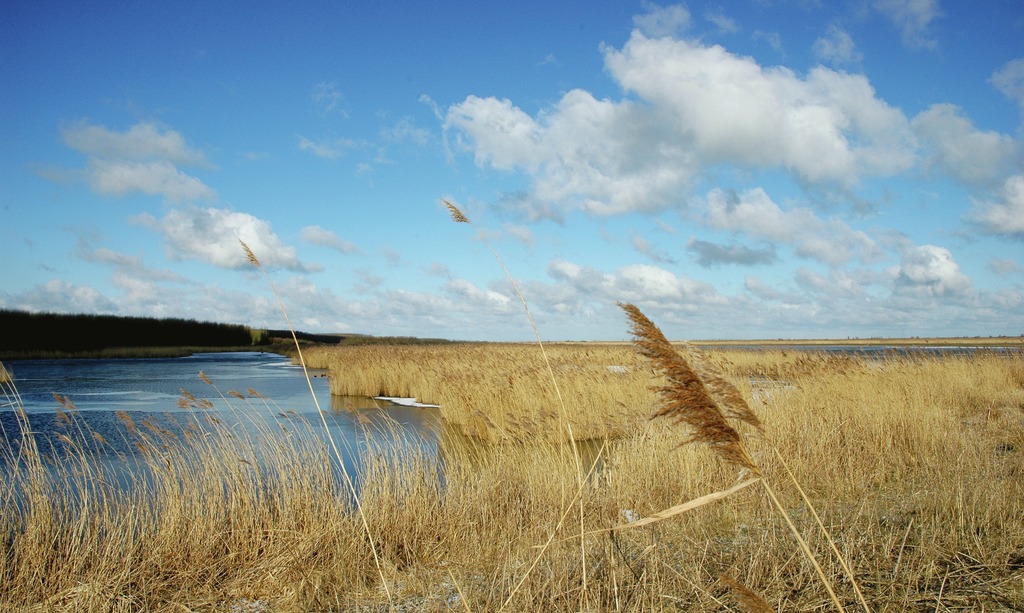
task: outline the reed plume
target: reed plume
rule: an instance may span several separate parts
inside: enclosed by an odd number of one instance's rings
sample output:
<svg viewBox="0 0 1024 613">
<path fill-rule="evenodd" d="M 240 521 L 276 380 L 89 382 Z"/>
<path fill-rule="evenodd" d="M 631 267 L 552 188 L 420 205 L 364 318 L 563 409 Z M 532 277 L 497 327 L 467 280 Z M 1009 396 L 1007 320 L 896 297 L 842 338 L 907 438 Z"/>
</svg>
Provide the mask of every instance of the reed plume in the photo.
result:
<svg viewBox="0 0 1024 613">
<path fill-rule="evenodd" d="M 651 361 L 656 371 L 666 379 L 667 383 L 655 387 L 663 402 L 654 413 L 654 417 L 666 417 L 689 426 L 690 436 L 685 442 L 706 443 L 723 459 L 747 469 L 759 477 L 760 470 L 747 451 L 737 430 L 730 425 L 719 403 L 700 376 L 669 342 L 660 329 L 633 304 L 619 303 L 630 319 L 634 343 L 642 355 Z M 760 428 L 761 424 L 732 385 L 719 376 L 714 388 L 733 408 L 730 414 Z M 745 411 L 737 410 L 736 406 L 745 407 Z"/>
<path fill-rule="evenodd" d="M 761 423 L 734 386 L 726 381 L 714 365 L 694 348 L 688 348 L 691 354 L 696 353 L 701 356 L 696 370 L 671 344 L 658 327 L 633 304 L 618 303 L 630 319 L 634 343 L 642 355 L 651 361 L 656 371 L 668 382 L 655 388 L 663 402 L 653 417 L 668 417 L 689 427 L 691 434 L 687 441 L 707 444 L 723 459 L 750 471 L 756 478 L 730 488 L 672 508 L 633 525 L 641 525 L 666 518 L 728 496 L 754 482 L 759 482 L 784 520 L 824 586 L 837 610 L 844 611 L 831 583 L 769 483 L 748 452 L 738 432 L 729 423 L 727 417 L 745 422 L 761 430 Z M 865 610 L 869 610 L 849 567 L 833 543 L 833 551 L 838 556 L 856 589 Z M 831 542 L 831 538 L 819 520 L 819 526 Z M 805 502 L 810 506 L 810 500 L 804 497 Z"/>
</svg>

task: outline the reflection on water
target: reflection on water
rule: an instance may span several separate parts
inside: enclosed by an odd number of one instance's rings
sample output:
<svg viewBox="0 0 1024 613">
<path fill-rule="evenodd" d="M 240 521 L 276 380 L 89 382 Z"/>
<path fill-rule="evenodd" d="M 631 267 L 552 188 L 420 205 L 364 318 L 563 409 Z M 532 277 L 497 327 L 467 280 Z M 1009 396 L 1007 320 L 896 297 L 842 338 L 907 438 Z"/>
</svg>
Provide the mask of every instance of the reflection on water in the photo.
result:
<svg viewBox="0 0 1024 613">
<path fill-rule="evenodd" d="M 12 406 L 0 407 L 0 435 L 7 443 L 0 448 L 0 469 L 7 471 L 24 460 L 23 432 L 29 432 L 43 462 L 54 469 L 67 465 L 75 454 L 85 454 L 111 478 L 123 483 L 130 474 L 144 469 L 143 449 L 165 447 L 218 433 L 252 442 L 253 457 L 262 454 L 261 448 L 300 436 L 329 456 L 341 455 L 346 473 L 354 477 L 361 471 L 361 453 L 370 446 L 381 447 L 381 442 L 400 440 L 403 445 L 423 446 L 430 454 L 436 454 L 440 417 L 438 411 L 400 406 L 364 397 L 331 397 L 326 377 L 314 372 L 311 382 L 322 413 L 317 410 L 302 370 L 281 355 L 254 352 L 240 353 L 200 354 L 187 358 L 95 360 L 25 360 L 6 363 L 22 401 L 25 418 L 20 420 Z M 67 397 L 64 405 L 53 394 Z M 210 382 L 200 379 L 201 371 Z"/>
<path fill-rule="evenodd" d="M 188 358 L 95 360 L 29 360 L 7 363 L 22 398 L 25 418 L 20 420 L 12 407 L 0 407 L 0 436 L 8 442 L 0 448 L 0 473 L 9 473 L 17 465 L 24 466 L 23 433 L 29 432 L 40 457 L 52 471 L 69 470 L 76 458 L 85 458 L 102 480 L 128 487 L 151 479 L 153 453 L 174 451 L 189 454 L 190 445 L 219 435 L 241 462 L 260 463 L 262 455 L 290 440 L 308 446 L 319 458 L 328 458 L 340 484 L 346 475 L 357 481 L 369 458 L 388 462 L 413 450 L 438 470 L 457 465 L 471 470 L 498 458 L 507 448 L 478 440 L 443 420 L 438 409 L 412 407 L 361 396 L 331 396 L 324 373 L 313 373 L 312 386 L 322 411 L 317 410 L 302 370 L 283 356 L 255 352 L 196 355 Z M 599 460 L 603 441 L 580 441 L 576 447 L 585 472 Z M 540 451 L 574 464 L 557 454 L 569 451 L 569 447 L 548 446 Z M 64 405 L 53 394 L 67 397 Z"/>
</svg>

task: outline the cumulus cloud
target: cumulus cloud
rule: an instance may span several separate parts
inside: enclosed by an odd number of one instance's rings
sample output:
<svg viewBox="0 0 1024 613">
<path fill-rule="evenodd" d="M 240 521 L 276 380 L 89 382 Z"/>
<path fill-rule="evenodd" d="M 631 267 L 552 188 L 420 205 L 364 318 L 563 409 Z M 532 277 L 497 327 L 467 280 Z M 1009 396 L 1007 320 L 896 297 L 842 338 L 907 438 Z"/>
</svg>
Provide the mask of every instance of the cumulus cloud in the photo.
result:
<svg viewBox="0 0 1024 613">
<path fill-rule="evenodd" d="M 685 276 L 679 276 L 661 267 L 643 264 L 626 265 L 609 274 L 564 260 L 553 260 L 548 267 L 548 274 L 558 281 L 569 284 L 574 290 L 590 299 L 611 303 L 619 301 L 631 302 L 640 305 L 651 305 L 658 306 L 673 305 L 685 310 L 694 310 L 724 302 L 724 298 L 718 294 L 711 285 Z"/>
<path fill-rule="evenodd" d="M 605 49 L 605 59 L 609 72 L 626 88 L 654 105 L 668 129 L 675 131 L 674 144 L 691 146 L 710 162 L 728 162 L 787 169 L 808 182 L 838 182 L 845 185 L 855 184 L 862 174 L 891 175 L 911 167 L 914 161 L 913 138 L 904 115 L 877 97 L 867 78 L 816 66 L 804 79 L 784 67 L 763 68 L 751 58 L 734 55 L 719 46 L 706 46 L 682 40 L 650 39 L 635 31 L 623 50 Z"/>
<path fill-rule="evenodd" d="M 778 260 L 774 246 L 768 245 L 758 248 L 754 248 L 734 243 L 727 245 L 691 238 L 687 245 L 687 249 L 696 256 L 698 265 L 708 268 L 720 265 L 743 265 L 747 266 L 772 264 Z"/>
<path fill-rule="evenodd" d="M 180 170 L 179 166 L 210 167 L 203 153 L 189 146 L 179 133 L 152 123 L 139 123 L 122 133 L 83 121 L 64 129 L 62 133 L 65 144 L 87 156 L 87 167 L 83 172 L 90 187 L 99 194 L 121 196 L 137 193 L 161 196 L 172 202 L 211 200 L 216 198 L 216 192 L 200 180 Z"/>
<path fill-rule="evenodd" d="M 273 231 L 270 223 L 246 213 L 224 209 L 192 207 L 172 210 L 159 220 L 147 214 L 138 217 L 134 220 L 161 233 L 166 240 L 169 258 L 180 260 L 199 260 L 219 267 L 237 269 L 251 267 L 238 241 L 244 241 L 267 268 L 278 267 L 296 271 L 313 271 L 298 259 L 295 249 L 284 244 Z"/>
<path fill-rule="evenodd" d="M 721 47 L 670 38 L 649 38 L 636 29 L 622 49 L 604 48 L 606 70 L 632 97 L 620 100 L 598 99 L 585 90 L 570 90 L 555 104 L 532 115 L 505 99 L 471 96 L 447 109 L 444 125 L 446 140 L 454 149 L 472 152 L 478 165 L 528 176 L 529 190 L 507 197 L 505 205 L 524 210 L 532 217 L 558 218 L 566 210 L 577 209 L 600 215 L 659 210 L 680 203 L 704 169 L 721 163 L 783 171 L 808 185 L 854 187 L 865 177 L 895 175 L 915 166 L 918 142 L 905 115 L 878 98 L 867 78 L 818 66 L 803 77 L 783 67 L 764 68 L 751 58 L 735 55 Z"/>
<path fill-rule="evenodd" d="M 922 245 L 908 248 L 904 250 L 899 266 L 894 270 L 895 292 L 908 293 L 933 298 L 945 298 L 952 299 L 969 297 L 973 292 L 973 283 L 962 271 L 949 249 L 933 245 Z"/>
<path fill-rule="evenodd" d="M 1020 147 L 1011 137 L 995 132 L 978 130 L 960 108 L 954 105 L 944 103 L 933 105 L 915 117 L 912 122 L 913 129 L 919 138 L 927 155 L 926 166 L 938 169 L 963 182 L 971 184 L 982 184 L 1004 178 L 1014 166 Z"/>
<path fill-rule="evenodd" d="M 694 163 L 693 154 L 668 142 L 658 143 L 663 132 L 649 113 L 631 103 L 599 100 L 581 89 L 566 93 L 555 107 L 533 118 L 507 100 L 472 96 L 449 108 L 444 129 L 454 133 L 456 146 L 473 151 L 477 163 L 501 170 L 520 170 L 534 177 L 530 194 L 517 197 L 514 205 L 524 210 L 532 217 L 557 217 L 559 212 L 549 209 L 552 204 L 565 208 L 577 208 L 600 215 L 661 208 L 684 186 L 689 184 Z"/>
<path fill-rule="evenodd" d="M 817 60 L 836 66 L 859 63 L 863 59 L 863 55 L 857 48 L 851 36 L 843 29 L 833 24 L 827 30 L 825 35 L 819 38 L 813 43 L 812 50 Z"/>
<path fill-rule="evenodd" d="M 986 232 L 997 235 L 1002 235 L 1019 240 L 1024 240 L 1024 175 L 1015 175 L 1006 180 L 996 200 L 992 201 L 975 201 L 975 207 L 972 213 L 972 220 L 980 225 Z"/>
<path fill-rule="evenodd" d="M 928 37 L 928 31 L 933 21 L 943 15 L 936 0 L 874 0 L 873 7 L 893 22 L 900 32 L 904 43 L 911 48 L 933 49 L 938 45 L 934 39 Z"/>
<path fill-rule="evenodd" d="M 797 254 L 835 266 L 843 264 L 855 258 L 864 261 L 873 261 L 879 257 L 880 250 L 876 242 L 863 232 L 854 229 L 838 218 L 822 219 L 810 208 L 795 208 L 784 210 L 772 200 L 761 187 L 741 192 L 716 188 L 711 191 L 703 202 L 695 203 L 705 223 L 713 228 L 738 232 L 754 238 L 794 245 Z"/>
<path fill-rule="evenodd" d="M 340 237 L 335 233 L 315 225 L 303 228 L 301 235 L 302 240 L 308 243 L 334 249 L 342 253 L 349 254 L 357 251 L 357 247 L 352 243 Z"/>
</svg>

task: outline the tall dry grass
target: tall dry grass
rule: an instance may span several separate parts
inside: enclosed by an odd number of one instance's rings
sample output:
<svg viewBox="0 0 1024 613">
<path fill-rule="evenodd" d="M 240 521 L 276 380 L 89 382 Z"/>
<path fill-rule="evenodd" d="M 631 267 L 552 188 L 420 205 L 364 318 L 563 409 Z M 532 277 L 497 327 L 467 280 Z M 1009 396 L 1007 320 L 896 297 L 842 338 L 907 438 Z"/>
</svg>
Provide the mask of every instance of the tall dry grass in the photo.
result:
<svg viewBox="0 0 1024 613">
<path fill-rule="evenodd" d="M 445 420 L 460 427 L 465 433 L 486 441 L 535 440 L 555 441 L 566 438 L 566 431 L 558 421 L 567 418 L 578 440 L 615 436 L 633 429 L 650 415 L 655 399 L 649 391 L 650 371 L 628 346 L 577 344 L 546 344 L 546 354 L 561 391 L 561 401 L 550 384 L 548 370 L 537 346 L 530 344 L 464 344 L 454 346 L 437 345 L 376 347 L 320 347 L 306 350 L 306 360 L 311 367 L 329 369 L 332 395 L 363 395 L 414 396 L 424 403 L 440 404 Z M 567 416 L 560 414 L 559 403 L 565 403 Z"/>
<path fill-rule="evenodd" d="M 380 610 L 388 605 L 366 536 L 315 426 L 282 420 L 291 435 L 281 437 L 276 422 L 245 437 L 196 407 L 175 434 L 159 425 L 125 424 L 123 436 L 134 444 L 131 457 L 153 476 L 120 486 L 98 479 L 97 439 L 77 421 L 75 410 L 57 405 L 69 418 L 66 461 L 44 468 L 20 445 L 17 478 L 7 482 L 0 518 L 0 609 L 48 611 L 227 610 L 245 604 L 268 611 Z M 775 446 L 811 498 L 874 610 L 1019 610 L 1024 604 L 1024 357 L 989 354 L 889 359 L 717 351 L 708 354 L 766 425 L 764 437 L 748 439 L 749 456 L 778 484 L 778 494 L 846 606 L 857 607 L 857 598 L 802 500 L 786 482 Z M 405 610 L 578 610 L 582 576 L 577 525 L 558 523 L 565 510 L 562 483 L 575 481 L 576 461 L 559 446 L 525 436 L 484 445 L 450 421 L 440 437 L 438 456 L 415 450 L 390 454 L 386 435 L 378 435 L 362 455 L 370 462 L 360 476 L 362 502 L 396 606 Z M 641 529 L 607 530 L 733 484 L 737 473 L 707 446 L 680 446 L 681 431 L 668 423 L 640 419 L 658 400 L 646 386 L 638 392 L 628 378 L 610 378 L 601 393 L 610 397 L 638 394 L 636 419 L 610 433 L 598 470 L 583 493 L 589 601 L 595 611 L 736 610 L 738 598 L 718 576 L 724 573 L 779 610 L 829 609 L 829 597 L 763 492 L 748 488 L 728 499 Z M 490 362 L 469 359 L 459 367 L 468 381 L 488 381 Z M 258 398 L 229 396 L 241 417 L 265 410 Z M 617 345 L 578 365 L 584 372 L 630 350 Z M 558 536 L 529 575 L 538 547 L 554 532 Z M 10 503 L 15 493 L 31 502 L 20 507 Z M 503 346 L 477 348 L 506 357 Z M 535 392 L 523 383 L 524 403 Z M 377 347 L 383 361 L 393 349 Z"/>
</svg>

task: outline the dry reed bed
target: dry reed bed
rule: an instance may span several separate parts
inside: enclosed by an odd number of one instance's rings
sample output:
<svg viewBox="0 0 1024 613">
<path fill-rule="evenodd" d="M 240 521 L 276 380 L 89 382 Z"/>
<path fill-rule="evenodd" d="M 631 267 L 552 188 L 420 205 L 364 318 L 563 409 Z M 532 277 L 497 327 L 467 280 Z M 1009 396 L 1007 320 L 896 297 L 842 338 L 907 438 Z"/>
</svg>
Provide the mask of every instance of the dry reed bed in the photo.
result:
<svg viewBox="0 0 1024 613">
<path fill-rule="evenodd" d="M 560 408 L 564 403 L 570 426 L 577 439 L 607 438 L 632 430 L 650 415 L 656 397 L 650 392 L 651 371 L 628 345 L 545 344 L 550 371 L 537 344 L 462 344 L 456 345 L 321 347 L 304 352 L 308 366 L 329 369 L 331 390 L 334 395 L 414 396 L 423 402 L 439 404 L 446 422 L 461 427 L 466 434 L 488 441 L 565 439 L 566 433 Z"/>
<path fill-rule="evenodd" d="M 980 354 L 880 362 L 777 352 L 716 352 L 713 356 L 766 424 L 766 439 L 749 438 L 757 462 L 779 484 L 784 470 L 770 447 L 778 449 L 813 500 L 875 611 L 1024 609 L 1024 358 Z M 70 459 L 55 478 L 33 467 L 30 461 L 16 486 L 31 497 L 24 513 L 10 504 L 6 489 L 0 527 L 0 610 L 74 611 L 184 610 L 239 611 L 245 605 L 274 611 L 388 610 L 365 534 L 329 468 L 328 452 L 317 438 L 288 423 L 292 436 L 269 433 L 246 438 L 198 416 L 193 439 L 173 438 L 157 429 L 125 426 L 155 478 L 120 494 L 96 480 L 89 445 L 100 444 L 86 432 L 69 427 Z M 451 423 L 441 438 L 442 460 L 399 443 L 397 455 L 366 449 L 362 501 L 395 603 L 402 610 L 736 610 L 736 600 L 719 579 L 720 572 L 733 577 L 781 610 L 810 611 L 828 609 L 828 596 L 757 489 L 645 528 L 588 533 L 580 556 L 579 525 L 558 523 L 576 489 L 575 465 L 566 446 L 544 444 L 542 438 L 504 437 L 505 443 L 476 446 Z M 661 422 L 626 421 L 582 495 L 586 531 L 601 531 L 714 490 L 724 489 L 737 475 L 705 447 L 679 445 L 686 434 Z M 502 376 L 514 371 L 505 347 L 460 347 L 448 351 L 472 349 L 473 360 L 450 357 L 461 379 L 445 369 L 424 371 L 408 387 L 375 389 L 443 403 L 469 396 L 469 387 L 500 378 L 480 370 L 500 363 Z M 616 387 L 602 373 L 561 388 L 571 398 L 600 387 L 601 401 L 577 401 L 594 413 L 580 424 L 610 420 L 603 411 L 619 393 L 639 394 L 644 400 L 624 400 L 636 412 L 649 410 L 650 391 Z M 800 500 L 783 486 L 780 494 L 848 607 L 857 606 Z M 514 413 L 543 393 L 540 374 L 491 409 Z M 623 353 L 592 355 L 579 371 L 606 371 L 607 364 L 640 367 Z M 429 382 L 444 372 L 447 385 L 468 396 L 433 396 L 414 382 Z M 568 358 L 554 360 L 560 383 L 576 372 Z M 554 533 L 554 541 L 530 573 L 538 549 Z M 777 384 L 755 391 L 747 381 L 773 378 Z M 374 348 L 382 364 L 394 348 Z M 488 388 L 477 390 L 474 402 L 485 403 Z M 264 465 L 250 461 L 258 448 Z"/>
</svg>

